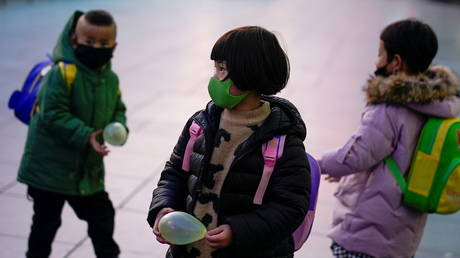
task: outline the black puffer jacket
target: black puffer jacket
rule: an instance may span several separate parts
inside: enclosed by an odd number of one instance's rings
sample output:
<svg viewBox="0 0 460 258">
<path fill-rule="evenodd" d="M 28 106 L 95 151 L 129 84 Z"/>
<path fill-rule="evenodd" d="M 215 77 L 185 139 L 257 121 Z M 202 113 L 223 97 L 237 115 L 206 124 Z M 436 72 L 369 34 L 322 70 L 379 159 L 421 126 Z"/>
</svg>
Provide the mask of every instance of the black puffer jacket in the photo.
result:
<svg viewBox="0 0 460 258">
<path fill-rule="evenodd" d="M 294 251 L 294 247 L 291 234 L 301 222 L 305 215 L 309 205 L 310 183 L 310 175 L 303 142 L 306 135 L 305 126 L 296 108 L 288 101 L 280 98 L 264 96 L 263 99 L 270 102 L 271 112 L 264 122 L 248 139 L 238 146 L 235 152 L 235 159 L 225 180 L 218 203 L 218 225 L 229 224 L 232 230 L 233 236 L 231 246 L 218 250 L 217 254 L 219 258 L 265 257 L 291 257 Z M 193 115 L 186 124 L 170 158 L 163 171 L 157 187 L 154 191 L 147 220 L 149 224 L 153 226 L 157 213 L 163 208 L 167 207 L 191 213 L 200 194 L 202 183 L 208 180 L 207 175 L 209 162 L 213 149 L 222 110 L 211 101 L 205 110 L 200 111 Z M 256 205 L 252 203 L 256 191 L 261 178 L 264 165 L 261 148 L 262 144 L 269 141 L 275 135 L 287 135 L 285 143 L 283 155 L 277 162 L 265 194 L 262 205 Z M 198 138 L 194 146 L 190 164 L 190 173 L 181 170 L 183 155 L 190 136 L 188 130 L 193 120 L 197 122 L 203 129 L 204 133 Z M 183 246 L 173 246 L 170 250 L 174 258 L 181 257 L 186 257 Z"/>
</svg>

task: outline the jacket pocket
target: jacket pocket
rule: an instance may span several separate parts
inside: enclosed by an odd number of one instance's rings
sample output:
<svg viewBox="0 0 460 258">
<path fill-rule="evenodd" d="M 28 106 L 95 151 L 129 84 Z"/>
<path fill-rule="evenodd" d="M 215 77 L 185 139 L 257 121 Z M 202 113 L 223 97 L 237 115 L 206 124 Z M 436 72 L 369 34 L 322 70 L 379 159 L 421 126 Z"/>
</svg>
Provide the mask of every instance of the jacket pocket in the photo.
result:
<svg viewBox="0 0 460 258">
<path fill-rule="evenodd" d="M 344 146 L 344 147 L 340 149 L 337 153 L 337 162 L 341 163 L 342 165 L 348 155 L 352 147 L 361 137 L 361 135 L 353 135 Z"/>
</svg>

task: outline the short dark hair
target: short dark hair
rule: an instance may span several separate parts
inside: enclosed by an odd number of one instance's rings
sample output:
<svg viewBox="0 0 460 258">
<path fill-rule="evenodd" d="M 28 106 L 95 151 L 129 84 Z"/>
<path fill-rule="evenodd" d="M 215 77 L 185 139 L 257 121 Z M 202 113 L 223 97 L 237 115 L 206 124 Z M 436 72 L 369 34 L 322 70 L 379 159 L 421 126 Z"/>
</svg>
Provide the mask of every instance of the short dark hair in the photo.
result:
<svg viewBox="0 0 460 258">
<path fill-rule="evenodd" d="M 93 25 L 102 26 L 108 26 L 115 25 L 115 22 L 112 15 L 108 12 L 104 10 L 90 10 L 84 14 L 85 20 L 89 23 Z"/>
<path fill-rule="evenodd" d="M 259 94 L 272 95 L 282 90 L 288 82 L 290 71 L 289 59 L 281 47 L 275 35 L 271 32 L 261 27 L 255 26 L 247 26 L 234 29 L 227 32 L 218 39 L 211 52 L 211 60 L 218 61 L 226 61 L 228 76 L 240 90 L 254 90 Z"/>
<path fill-rule="evenodd" d="M 415 74 L 425 72 L 428 68 L 436 54 L 438 49 L 438 43 L 437 36 L 429 25 L 413 18 L 396 21 L 388 26 L 381 33 L 380 38 L 383 42 L 388 55 L 388 61 L 392 60 L 395 54 L 399 54 L 403 60 L 406 66 L 406 73 Z"/>
</svg>

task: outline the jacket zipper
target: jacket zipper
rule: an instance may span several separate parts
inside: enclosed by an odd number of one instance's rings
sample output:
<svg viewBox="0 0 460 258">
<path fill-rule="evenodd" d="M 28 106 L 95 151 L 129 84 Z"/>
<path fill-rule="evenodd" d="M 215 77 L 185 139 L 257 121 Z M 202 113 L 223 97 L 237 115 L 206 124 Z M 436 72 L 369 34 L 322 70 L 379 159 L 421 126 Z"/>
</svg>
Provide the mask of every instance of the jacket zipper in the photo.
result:
<svg viewBox="0 0 460 258">
<path fill-rule="evenodd" d="M 90 113 L 91 115 L 90 121 L 91 121 L 90 127 L 94 125 L 95 114 L 96 96 L 96 90 L 95 86 L 91 86 L 92 98 L 92 109 Z M 83 169 L 83 178 L 85 173 L 88 173 L 86 166 L 84 166 Z M 80 193 L 82 194 L 86 194 L 85 189 L 80 189 Z M 85 156 L 86 161 L 88 158 L 89 152 L 88 151 L 86 155 Z M 98 77 L 98 81 L 99 83 L 99 79 Z M 92 146 L 88 147 L 91 148 L 91 147 Z"/>
<path fill-rule="evenodd" d="M 75 172 L 74 176 L 78 178 L 78 177 L 80 173 L 80 153 L 78 152 L 76 152 L 75 159 Z M 72 85 L 70 89 L 70 104 L 69 108 L 71 111 L 72 107 L 72 103 L 73 93 L 75 91 L 74 87 L 75 89 L 74 85 Z M 79 185 L 77 191 L 80 192 L 81 192 L 80 186 Z M 75 84 L 76 78 L 75 78 L 72 84 L 74 84 Z"/>
</svg>

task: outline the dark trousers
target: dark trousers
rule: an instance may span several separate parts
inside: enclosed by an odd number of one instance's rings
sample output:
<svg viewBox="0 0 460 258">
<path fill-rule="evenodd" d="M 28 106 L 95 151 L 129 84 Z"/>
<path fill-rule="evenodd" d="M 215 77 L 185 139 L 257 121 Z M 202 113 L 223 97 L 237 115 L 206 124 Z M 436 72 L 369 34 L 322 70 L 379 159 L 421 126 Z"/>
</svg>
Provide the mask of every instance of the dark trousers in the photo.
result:
<svg viewBox="0 0 460 258">
<path fill-rule="evenodd" d="M 87 196 L 73 196 L 60 194 L 41 190 L 33 187 L 28 187 L 28 194 L 33 200 L 33 208 L 34 212 L 32 220 L 32 224 L 28 244 L 27 258 L 44 258 L 49 257 L 51 250 L 51 246 L 57 231 L 61 224 L 61 213 L 66 200 L 80 219 L 86 221 L 88 224 L 87 232 L 93 244 L 94 250 L 98 258 L 109 258 L 118 257 L 120 250 L 113 238 L 114 226 L 114 219 L 115 211 L 106 191 Z"/>
</svg>

